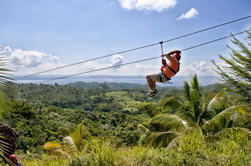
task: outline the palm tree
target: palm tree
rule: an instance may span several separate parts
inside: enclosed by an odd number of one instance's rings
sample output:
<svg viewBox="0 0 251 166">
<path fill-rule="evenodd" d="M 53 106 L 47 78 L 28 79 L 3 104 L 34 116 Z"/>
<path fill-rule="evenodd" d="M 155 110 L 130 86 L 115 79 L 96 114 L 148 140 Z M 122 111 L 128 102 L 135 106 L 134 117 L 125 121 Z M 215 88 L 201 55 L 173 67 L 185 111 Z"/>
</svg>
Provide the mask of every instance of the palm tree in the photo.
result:
<svg viewBox="0 0 251 166">
<path fill-rule="evenodd" d="M 214 60 L 210 61 L 214 64 L 215 67 L 214 70 L 220 75 L 223 81 L 233 87 L 233 91 L 236 92 L 235 94 L 242 97 L 242 100 L 246 102 L 246 103 L 250 103 L 251 99 L 251 73 L 250 75 L 251 69 L 251 52 L 250 47 L 251 35 L 250 28 L 246 33 L 247 37 L 246 39 L 247 43 L 241 41 L 233 36 L 232 37 L 231 41 L 234 46 L 235 47 L 226 46 L 230 49 L 230 54 L 229 58 L 222 56 L 224 55 L 219 55 L 219 58 L 224 61 L 226 65 L 222 66 L 222 67 L 216 64 Z"/>
<path fill-rule="evenodd" d="M 250 118 L 247 117 L 250 115 L 250 109 L 248 105 L 230 106 L 228 96 L 225 89 L 221 91 L 207 104 L 203 99 L 198 82 L 196 74 L 191 81 L 191 86 L 186 82 L 184 83 L 185 95 L 185 100 L 182 109 L 175 114 L 159 114 L 153 117 L 148 125 L 144 126 L 140 125 L 139 128 L 145 136 L 144 143 L 155 146 L 156 147 L 160 146 L 165 147 L 176 138 L 177 138 L 191 129 L 199 129 L 200 133 L 206 135 L 210 134 L 214 134 L 228 128 L 233 127 L 246 127 L 245 125 L 250 123 Z"/>
<path fill-rule="evenodd" d="M 191 126 L 199 125 L 201 124 L 202 116 L 205 112 L 205 107 L 203 106 L 202 97 L 200 90 L 200 87 L 199 87 L 197 75 L 195 75 L 192 80 L 191 83 L 191 87 L 186 80 L 184 83 L 185 95 L 187 102 L 184 104 L 185 108 L 184 110 L 178 112 L 178 115 L 183 118 L 190 123 Z"/>
<path fill-rule="evenodd" d="M 150 145 L 156 147 L 167 147 L 171 141 L 180 135 L 183 131 L 187 130 L 189 126 L 188 126 L 187 122 L 182 120 L 181 118 L 176 115 L 170 114 L 158 114 L 152 118 L 148 127 L 148 128 L 140 124 L 138 126 L 138 130 L 142 133 L 143 137 L 142 136 L 141 141 L 143 144 Z"/>
<path fill-rule="evenodd" d="M 70 135 L 63 138 L 63 143 L 61 144 L 55 141 L 45 143 L 43 146 L 44 150 L 46 150 L 48 151 L 50 155 L 54 155 L 63 157 L 71 159 L 72 161 L 77 160 L 81 157 L 81 154 L 83 146 L 83 137 L 87 135 L 88 132 L 84 125 L 84 121 L 83 121 L 79 124 L 78 124 L 74 131 L 69 134 Z"/>
<path fill-rule="evenodd" d="M 1 123 L 0 124 L 0 157 L 2 161 L 0 161 L 1 162 L 7 163 L 10 165 L 15 165 L 15 164 L 11 162 L 8 158 L 9 155 L 14 154 L 15 150 L 15 145 L 18 139 L 19 135 L 19 133 L 17 132 L 9 126 L 5 124 Z M 5 57 L 0 57 L 0 90 L 1 91 L 7 94 L 9 93 L 3 89 L 8 86 L 7 83 L 11 79 L 5 76 L 9 74 L 10 70 L 7 69 L 2 67 L 1 66 L 3 66 L 6 64 L 7 60 Z M 1 50 L 0 51 L 0 56 L 5 54 L 5 51 Z M 1 108 L 3 106 L 1 105 L 0 105 Z M 1 98 L 1 95 L 0 97 Z M 0 99 L 1 100 L 3 99 Z"/>
<path fill-rule="evenodd" d="M 12 166 L 12 165 L 16 165 L 15 164 L 11 162 L 8 158 L 10 155 L 15 153 L 15 146 L 17 142 L 19 137 L 19 133 L 6 124 L 0 123 L 0 158 L 1 158 L 0 162 L 3 161 L 1 162 L 7 163 Z"/>
</svg>

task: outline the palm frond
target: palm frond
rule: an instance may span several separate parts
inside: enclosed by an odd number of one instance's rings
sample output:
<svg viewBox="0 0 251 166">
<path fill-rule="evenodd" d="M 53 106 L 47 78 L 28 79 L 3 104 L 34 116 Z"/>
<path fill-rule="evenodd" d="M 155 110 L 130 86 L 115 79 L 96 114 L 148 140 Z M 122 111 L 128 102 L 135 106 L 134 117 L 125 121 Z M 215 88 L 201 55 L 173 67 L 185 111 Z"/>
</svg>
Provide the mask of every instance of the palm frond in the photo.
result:
<svg viewBox="0 0 251 166">
<path fill-rule="evenodd" d="M 183 138 L 183 134 L 178 135 L 176 138 L 175 138 L 168 144 L 167 149 L 170 149 L 175 148 L 179 146 L 180 140 L 184 139 Z"/>
<path fill-rule="evenodd" d="M 14 147 L 11 143 L 7 142 L 5 138 L 7 137 L 0 135 L 0 151 L 4 153 L 5 154 L 12 154 L 15 150 L 15 145 Z"/>
<path fill-rule="evenodd" d="M 50 155 L 58 156 L 67 158 L 72 159 L 72 155 L 70 154 L 66 151 L 62 149 L 57 149 L 50 151 Z"/>
<path fill-rule="evenodd" d="M 165 132 L 152 132 L 147 138 L 146 143 L 148 146 L 159 147 L 167 147 L 172 140 L 176 138 L 179 134 L 180 133 L 169 131 Z"/>
<path fill-rule="evenodd" d="M 234 106 L 227 109 L 218 114 L 212 119 L 206 122 L 203 127 L 203 130 L 209 132 L 215 132 L 220 131 L 225 128 L 231 127 L 232 123 L 237 120 L 237 116 L 239 121 L 241 119 L 244 119 L 247 112 L 250 112 L 250 109 L 248 105 L 241 105 L 239 106 Z"/>
<path fill-rule="evenodd" d="M 154 131 L 182 131 L 184 129 L 188 127 L 188 123 L 176 115 L 170 114 L 159 114 L 157 115 L 151 119 L 150 125 L 154 128 Z"/>
<path fill-rule="evenodd" d="M 43 149 L 49 151 L 50 155 L 54 155 L 58 156 L 65 157 L 72 159 L 76 157 L 81 151 L 82 145 L 84 141 L 83 142 L 83 138 L 87 133 L 88 132 L 87 130 L 84 126 L 84 121 L 82 121 L 75 129 L 74 131 L 69 134 L 69 136 L 64 137 L 63 140 L 63 144 L 58 143 L 54 141 L 52 142 L 48 142 L 43 145 Z"/>
<path fill-rule="evenodd" d="M 149 133 L 150 130 L 141 124 L 140 123 L 137 127 L 139 132 L 142 134 L 146 134 L 145 135 Z"/>
<path fill-rule="evenodd" d="M 201 96 L 200 89 L 197 76 L 195 73 L 191 82 L 191 86 L 189 86 L 188 82 L 185 81 L 184 84 L 185 92 L 185 96 L 188 101 L 189 110 L 193 113 L 189 113 L 194 116 L 193 117 L 195 123 L 199 123 L 199 116 L 200 116 L 202 111 L 201 100 Z"/>
<path fill-rule="evenodd" d="M 187 122 L 189 125 L 190 126 L 196 126 L 196 121 L 193 109 L 192 108 L 188 103 L 187 105 L 186 105 L 180 110 L 176 112 L 176 115 Z"/>
<path fill-rule="evenodd" d="M 76 149 L 79 147 L 76 147 L 76 146 L 73 139 L 71 138 L 73 137 L 68 136 L 66 137 L 64 137 L 63 140 L 63 144 L 64 144 L 63 148 L 67 153 L 73 155 L 71 156 L 75 156 L 75 154 L 76 154 L 82 149 Z"/>
<path fill-rule="evenodd" d="M 1 67 L 0 68 L 0 84 L 3 84 L 1 85 L 0 86 L 0 91 L 2 91 L 6 93 L 3 89 L 3 88 L 5 85 L 4 83 L 8 81 L 13 80 L 5 75 L 9 75 L 11 71 L 11 70 Z M 0 57 L 0 66 L 4 66 L 7 60 L 6 58 L 2 57 Z M 7 93 L 8 95 L 8 92 Z"/>
<path fill-rule="evenodd" d="M 84 125 L 84 120 L 79 124 L 78 125 L 73 132 L 68 135 L 73 139 L 73 140 L 77 148 L 80 149 L 80 147 L 82 143 L 84 135 L 85 135 L 89 132 L 88 131 Z"/>
<path fill-rule="evenodd" d="M 59 157 L 73 158 L 74 154 L 75 152 L 76 154 L 76 149 L 75 145 L 68 146 L 70 145 L 66 143 L 64 143 L 64 145 L 61 144 L 57 142 L 53 141 L 51 142 L 47 142 L 43 145 L 43 149 L 49 152 L 50 155 L 61 156 Z"/>
<path fill-rule="evenodd" d="M 207 115 L 211 117 L 209 118 L 212 118 L 219 113 L 224 110 L 228 107 L 228 97 L 226 93 L 225 89 L 224 89 L 220 91 L 209 103 L 207 107 Z"/>
<path fill-rule="evenodd" d="M 198 122 L 198 118 L 201 113 L 202 109 L 201 104 L 200 91 L 196 89 L 192 89 L 191 92 L 191 99 L 190 104 L 189 102 L 191 108 L 194 113 L 195 119 L 197 124 Z"/>
<path fill-rule="evenodd" d="M 11 72 L 11 70 L 4 68 L 0 68 L 1 73 L 2 72 Z M 7 73 L 5 73 L 5 74 L 6 74 Z"/>
<path fill-rule="evenodd" d="M 162 110 L 162 112 L 167 112 L 174 113 L 180 109 L 180 108 L 183 104 L 183 102 L 181 102 L 179 97 L 175 96 L 173 96 L 165 98 L 160 101 Z"/>
<path fill-rule="evenodd" d="M 190 87 L 187 81 L 184 82 L 185 95 L 187 100 L 190 101 Z"/>
<path fill-rule="evenodd" d="M 60 144 L 54 141 L 50 142 L 46 142 L 43 146 L 43 149 L 48 151 L 52 151 L 52 150 L 61 148 L 64 147 Z"/>
<path fill-rule="evenodd" d="M 191 82 L 192 88 L 198 90 L 199 91 L 200 90 L 198 80 L 197 75 L 195 74 Z"/>
</svg>

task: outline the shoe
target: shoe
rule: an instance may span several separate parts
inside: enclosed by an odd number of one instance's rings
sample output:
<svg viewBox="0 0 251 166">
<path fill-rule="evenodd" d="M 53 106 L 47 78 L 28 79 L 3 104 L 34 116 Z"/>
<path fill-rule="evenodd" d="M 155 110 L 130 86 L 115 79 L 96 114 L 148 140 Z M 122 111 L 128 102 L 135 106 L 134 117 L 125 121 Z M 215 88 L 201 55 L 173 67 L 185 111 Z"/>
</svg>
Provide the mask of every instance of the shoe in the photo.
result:
<svg viewBox="0 0 251 166">
<path fill-rule="evenodd" d="M 154 97 L 158 92 L 156 88 L 154 91 L 152 91 L 150 90 L 147 95 L 149 97 Z"/>
</svg>

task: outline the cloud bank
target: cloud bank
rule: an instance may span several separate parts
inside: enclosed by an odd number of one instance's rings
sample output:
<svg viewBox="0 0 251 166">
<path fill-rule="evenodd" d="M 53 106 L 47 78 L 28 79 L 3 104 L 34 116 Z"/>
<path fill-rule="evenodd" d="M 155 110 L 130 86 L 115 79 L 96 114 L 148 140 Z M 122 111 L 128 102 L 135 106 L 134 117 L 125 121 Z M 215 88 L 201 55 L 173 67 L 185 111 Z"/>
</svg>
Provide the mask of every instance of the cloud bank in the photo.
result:
<svg viewBox="0 0 251 166">
<path fill-rule="evenodd" d="M 14 75 L 24 75 L 31 74 L 42 71 L 65 65 L 68 65 L 61 62 L 59 57 L 48 54 L 43 52 L 35 51 L 25 51 L 21 49 L 16 49 L 12 50 L 10 47 L 6 47 L 0 51 L 5 52 L 6 56 L 9 60 L 9 63 Z M 145 75 L 150 74 L 159 73 L 161 64 L 161 63 L 157 61 L 151 64 L 140 63 L 122 66 L 90 73 L 88 75 L 132 75 L 130 76 L 137 75 Z M 111 57 L 110 62 L 102 63 L 104 62 L 91 61 L 78 65 L 76 65 L 51 72 L 41 74 L 43 75 L 68 75 L 85 72 L 118 65 L 124 64 L 126 60 L 122 55 L 116 54 Z M 196 61 L 191 64 L 187 66 L 181 64 L 180 72 L 176 75 L 183 76 L 187 76 L 196 74 L 200 76 L 209 76 L 216 75 L 215 71 L 212 70 L 213 66 L 210 62 L 200 61 Z M 224 64 L 216 63 L 221 66 Z"/>
<path fill-rule="evenodd" d="M 9 53 L 9 57 L 12 64 L 18 66 L 32 67 L 36 67 L 44 63 L 51 62 L 49 63 L 57 64 L 57 63 L 59 59 L 58 57 L 48 54 L 36 51 L 24 51 L 20 49 L 15 49 Z"/>
<path fill-rule="evenodd" d="M 164 10 L 165 9 L 171 8 L 173 7 L 177 4 L 177 0 L 118 0 L 122 7 L 128 10 L 141 10 L 156 11 L 160 12 Z"/>
<path fill-rule="evenodd" d="M 179 20 L 186 19 L 190 19 L 198 15 L 200 13 L 195 9 L 193 8 L 192 7 L 189 11 L 184 14 L 184 13 L 178 18 L 176 19 Z"/>
<path fill-rule="evenodd" d="M 216 74 L 216 72 L 212 69 L 213 67 L 212 63 L 203 61 L 196 61 L 191 64 L 187 66 L 181 66 L 181 69 L 179 73 L 178 74 L 178 75 L 185 76 L 190 76 L 196 74 L 200 76 L 215 76 Z M 220 65 L 221 67 L 221 64 Z"/>
<path fill-rule="evenodd" d="M 25 51 L 21 49 L 13 49 L 13 50 L 8 46 L 6 47 L 0 51 L 5 56 L 8 61 L 8 67 L 14 72 L 12 73 L 17 75 L 22 74 L 28 74 L 44 70 L 48 70 L 48 69 L 57 67 L 59 64 L 60 66 L 59 59 L 57 56 L 53 56 L 49 54 L 43 52 L 35 51 Z"/>
</svg>

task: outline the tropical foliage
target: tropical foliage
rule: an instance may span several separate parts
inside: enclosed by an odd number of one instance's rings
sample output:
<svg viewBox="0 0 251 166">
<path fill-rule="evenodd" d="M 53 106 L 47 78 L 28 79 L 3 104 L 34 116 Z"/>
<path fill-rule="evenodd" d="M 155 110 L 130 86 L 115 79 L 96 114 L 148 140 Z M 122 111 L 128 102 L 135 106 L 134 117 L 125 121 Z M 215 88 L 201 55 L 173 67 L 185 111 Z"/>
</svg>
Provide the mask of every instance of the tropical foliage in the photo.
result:
<svg viewBox="0 0 251 166">
<path fill-rule="evenodd" d="M 216 68 L 215 69 L 218 73 L 225 81 L 227 83 L 231 85 L 236 92 L 241 94 L 247 102 L 251 101 L 251 71 L 251 51 L 250 51 L 248 46 L 247 46 L 242 42 L 235 37 L 233 35 L 231 40 L 233 44 L 237 49 L 228 46 L 231 52 L 230 54 L 230 58 L 227 58 L 221 55 L 218 56 L 224 61 L 226 65 L 222 67 L 218 65 L 213 61 L 212 61 L 214 64 Z M 251 33 L 249 30 L 247 33 L 247 41 L 248 45 L 250 45 L 251 37 Z"/>
<path fill-rule="evenodd" d="M 183 106 L 180 106 L 181 110 L 177 111 L 176 114 L 177 115 L 164 113 L 165 114 L 159 114 L 155 116 L 151 119 L 150 123 L 146 125 L 148 131 L 145 135 L 145 143 L 152 145 L 155 147 L 167 147 L 175 138 L 179 138 L 182 134 L 186 132 L 192 128 L 196 128 L 200 130 L 206 135 L 212 135 L 223 130 L 227 128 L 236 127 L 248 127 L 245 125 L 250 124 L 250 105 L 243 105 L 233 106 L 229 105 L 228 96 L 225 89 L 221 91 L 207 104 L 203 99 L 198 82 L 197 76 L 195 75 L 192 80 L 190 86 L 186 81 L 184 86 L 185 92 L 184 98 L 185 100 Z"/>
<path fill-rule="evenodd" d="M 229 115 L 223 116 L 227 118 L 230 114 L 230 121 L 222 120 L 223 127 L 219 128 L 210 128 L 205 127 L 206 122 L 211 122 L 216 117 L 233 106 L 230 95 L 225 89 L 219 92 L 206 90 L 196 85 L 196 83 L 189 84 L 189 90 L 185 92 L 184 96 L 178 95 L 172 95 L 173 92 L 165 91 L 159 93 L 164 93 L 167 97 L 158 102 L 134 102 L 135 109 L 126 111 L 122 109 L 113 110 L 102 112 L 102 107 L 107 99 L 111 103 L 120 101 L 121 106 L 126 107 L 128 101 L 133 102 L 127 98 L 133 94 L 144 95 L 144 91 L 142 92 L 134 90 L 114 91 L 103 92 L 103 96 L 98 98 L 97 91 L 89 92 L 85 99 L 87 101 L 96 100 L 93 108 L 90 104 L 89 111 L 84 110 L 81 106 L 74 108 L 65 108 L 65 104 L 54 106 L 48 104 L 47 100 L 54 98 L 53 92 L 57 89 L 63 94 L 67 93 L 72 97 L 78 88 L 56 85 L 44 86 L 46 85 L 24 85 L 23 92 L 19 92 L 19 95 L 30 89 L 28 95 L 34 94 L 33 99 L 20 101 L 12 100 L 8 101 L 6 109 L 2 114 L 2 120 L 7 123 L 20 132 L 21 136 L 18 145 L 18 152 L 21 163 L 29 166 L 35 163 L 40 163 L 40 165 L 150 165 L 159 165 L 169 163 L 184 165 L 185 162 L 201 162 L 207 160 L 215 160 L 219 163 L 224 164 L 233 162 L 229 159 L 234 158 L 235 162 L 243 162 L 247 157 L 248 152 L 247 150 L 249 131 L 241 128 L 231 131 L 229 127 L 235 127 L 240 126 L 248 128 L 250 124 L 246 107 L 242 106 L 234 112 L 234 108 Z M 80 136 L 80 130 L 78 130 L 79 135 L 79 139 L 84 141 L 77 147 L 71 134 L 78 129 L 83 119 L 84 121 L 84 127 L 88 130 L 89 136 L 83 140 Z M 42 98 L 45 102 L 41 103 L 32 101 L 38 97 L 39 93 L 34 93 L 34 91 L 42 90 L 43 87 L 50 95 L 46 98 Z M 238 152 L 233 154 L 227 153 L 231 146 L 235 146 L 235 151 Z M 191 99 L 196 88 L 197 88 L 198 99 Z M 192 113 L 195 109 L 202 118 L 197 117 Z M 210 96 L 214 96 L 210 101 L 204 100 Z M 168 152 L 160 147 L 168 147 Z M 212 127 L 218 125 L 218 123 L 212 123 Z M 45 151 L 42 151 L 41 145 L 44 145 Z M 152 145 L 159 148 L 153 150 Z M 190 100 L 186 98 L 190 93 Z M 208 156 L 207 153 L 215 155 Z M 192 157 L 187 154 L 194 154 Z M 197 104 L 192 104 L 195 100 Z M 219 122 L 222 118 L 217 118 Z M 243 139 L 243 144 L 239 141 Z M 201 151 L 198 147 L 203 147 Z M 225 156 L 220 156 L 223 152 Z M 233 143 L 230 139 L 237 142 Z M 49 156 L 45 155 L 47 151 Z M 102 94 L 102 90 L 98 93 Z M 49 164 L 52 159 L 54 161 Z M 198 124 L 198 119 L 201 119 Z"/>
<path fill-rule="evenodd" d="M 71 161 L 71 163 L 75 163 L 81 161 L 81 156 L 83 155 L 82 151 L 84 142 L 83 139 L 88 133 L 87 130 L 84 125 L 84 121 L 82 121 L 74 130 L 74 131 L 69 134 L 70 135 L 63 138 L 63 143 L 61 144 L 55 141 L 47 142 L 43 145 L 43 149 L 50 152 L 49 153 L 50 155 L 54 155 L 70 159 Z"/>
</svg>

